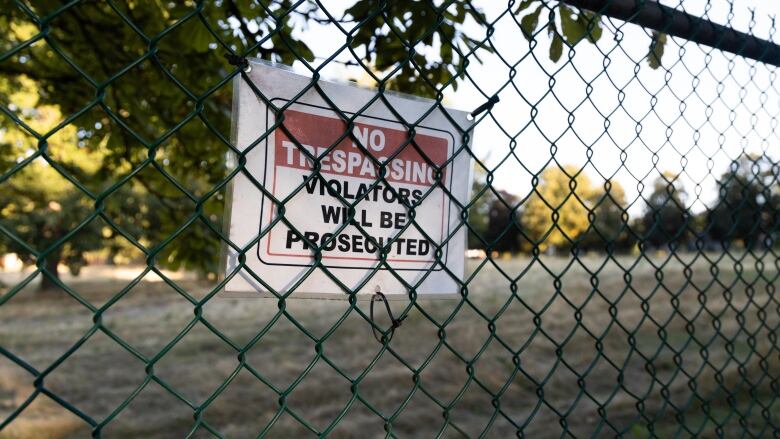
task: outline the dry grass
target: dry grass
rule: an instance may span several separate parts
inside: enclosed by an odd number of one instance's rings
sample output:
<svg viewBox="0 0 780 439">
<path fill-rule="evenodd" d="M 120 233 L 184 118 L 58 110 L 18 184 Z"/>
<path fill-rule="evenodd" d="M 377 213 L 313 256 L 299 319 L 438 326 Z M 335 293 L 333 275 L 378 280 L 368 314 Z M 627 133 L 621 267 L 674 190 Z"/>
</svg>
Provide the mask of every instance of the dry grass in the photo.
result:
<svg viewBox="0 0 780 439">
<path fill-rule="evenodd" d="M 657 254 L 652 262 L 629 257 L 607 262 L 600 256 L 588 256 L 579 265 L 564 258 L 545 257 L 542 264 L 525 259 L 500 260 L 479 270 L 469 287 L 469 301 L 421 301 L 397 332 L 388 351 L 382 353 L 365 320 L 344 301 L 292 300 L 285 310 L 316 339 L 323 337 L 344 314 L 346 318 L 324 341 L 319 359 L 315 343 L 283 315 L 278 320 L 276 300 L 216 298 L 202 309 L 207 321 L 241 347 L 271 326 L 246 355 L 246 363 L 278 390 L 292 388 L 285 400 L 238 363 L 237 352 L 200 322 L 154 364 L 153 375 L 195 406 L 203 405 L 228 378 L 233 378 L 202 413 L 203 419 L 226 437 L 254 437 L 271 423 L 269 437 L 313 436 L 290 412 L 319 432 L 335 424 L 331 437 L 384 437 L 384 422 L 373 410 L 393 419 L 389 427 L 398 437 L 469 436 L 510 437 L 521 427 L 527 437 L 560 436 L 564 427 L 575 436 L 612 436 L 621 431 L 638 437 L 696 432 L 705 437 L 751 430 L 754 435 L 780 427 L 777 378 L 780 374 L 777 333 L 780 314 L 775 282 L 778 271 L 777 259 L 769 252 L 761 266 L 750 256 L 736 268 L 729 257 L 714 265 L 695 255 L 682 255 L 656 270 L 666 256 Z M 100 423 L 148 378 L 143 363 L 99 330 L 45 378 L 44 386 Z M 24 290 L 0 308 L 0 345 L 43 371 L 93 327 L 93 313 L 61 292 L 45 294 Z M 102 316 L 102 325 L 149 359 L 155 356 L 194 319 L 193 307 L 170 287 L 149 277 Z M 103 429 L 103 437 L 183 438 L 194 426 L 193 410 L 156 382 L 151 382 Z M 0 439 L 88 437 L 92 430 L 86 423 L 42 394 L 0 434 Z M 4 418 L 34 390 L 32 376 L 0 355 L 0 420 Z M 67 282 L 93 304 L 100 307 L 127 282 L 105 277 L 105 273 L 90 272 Z M 196 298 L 205 295 L 209 286 L 184 276 L 179 283 Z M 497 268 L 516 278 L 517 298 L 511 299 L 512 283 Z M 350 381 L 332 368 L 332 363 L 356 384 L 358 399 L 353 398 Z M 439 328 L 430 320 L 446 324 L 439 338 Z M 277 418 L 281 401 L 288 410 Z M 491 335 L 489 320 L 495 320 L 495 336 Z M 211 436 L 201 428 L 194 437 Z M 392 304 L 399 312 L 405 303 Z"/>
</svg>

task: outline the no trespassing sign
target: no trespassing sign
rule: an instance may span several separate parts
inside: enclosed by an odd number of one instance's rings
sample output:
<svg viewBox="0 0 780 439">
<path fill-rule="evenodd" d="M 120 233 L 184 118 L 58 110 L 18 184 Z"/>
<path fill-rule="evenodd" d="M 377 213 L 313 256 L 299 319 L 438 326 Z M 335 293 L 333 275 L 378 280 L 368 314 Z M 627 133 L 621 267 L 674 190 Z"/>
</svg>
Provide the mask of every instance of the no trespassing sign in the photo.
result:
<svg viewBox="0 0 780 439">
<path fill-rule="evenodd" d="M 377 100 L 375 91 L 322 81 L 318 82 L 322 94 L 310 86 L 311 78 L 257 62 L 248 74 L 259 94 L 240 77 L 235 83 L 234 124 L 236 146 L 245 153 L 245 171 L 234 177 L 227 214 L 230 240 L 243 249 L 226 248 L 225 274 L 231 276 L 224 289 L 231 293 L 264 294 L 271 289 L 281 294 L 346 298 L 349 291 L 372 295 L 377 289 L 388 295 L 406 295 L 413 290 L 419 297 L 457 294 L 463 273 L 466 230 L 461 217 L 470 187 L 471 159 L 463 136 L 470 125 L 464 112 L 440 109 L 433 101 L 389 95 Z M 240 262 L 239 254 L 246 255 L 243 267 Z"/>
</svg>

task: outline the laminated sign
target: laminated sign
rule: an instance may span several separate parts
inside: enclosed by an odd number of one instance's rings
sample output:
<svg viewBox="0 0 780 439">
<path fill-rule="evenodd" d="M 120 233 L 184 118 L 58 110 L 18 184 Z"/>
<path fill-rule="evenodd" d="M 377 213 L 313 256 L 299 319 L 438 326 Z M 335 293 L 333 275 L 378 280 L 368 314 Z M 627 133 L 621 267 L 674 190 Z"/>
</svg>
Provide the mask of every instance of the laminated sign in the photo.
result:
<svg viewBox="0 0 780 439">
<path fill-rule="evenodd" d="M 464 112 L 443 109 L 433 101 L 373 91 L 354 86 L 319 81 L 314 88 L 310 78 L 261 63 L 252 63 L 247 79 L 236 78 L 234 112 L 235 143 L 245 156 L 245 169 L 234 177 L 228 211 L 229 239 L 242 250 L 227 248 L 225 272 L 230 278 L 226 286 L 227 292 L 258 293 L 276 292 L 346 298 L 351 290 L 363 294 L 408 295 L 412 290 L 419 296 L 440 296 L 459 293 L 464 270 L 464 252 L 467 230 L 461 217 L 471 184 L 471 158 L 465 138 L 470 125 Z"/>
</svg>

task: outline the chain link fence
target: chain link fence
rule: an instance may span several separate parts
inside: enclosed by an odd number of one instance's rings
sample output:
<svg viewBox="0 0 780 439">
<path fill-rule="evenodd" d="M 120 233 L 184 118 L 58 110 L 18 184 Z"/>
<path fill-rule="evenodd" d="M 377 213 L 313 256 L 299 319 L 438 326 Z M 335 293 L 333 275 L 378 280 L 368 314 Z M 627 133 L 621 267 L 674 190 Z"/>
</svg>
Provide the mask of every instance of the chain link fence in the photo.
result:
<svg viewBox="0 0 780 439">
<path fill-rule="evenodd" d="M 563 1 L 530 0 L 489 3 L 452 1 L 354 2 L 235 0 L 174 2 L 7 0 L 0 3 L 0 249 L 19 258 L 24 268 L 11 270 L 12 258 L 4 257 L 0 311 L 0 437 L 417 437 L 670 436 L 777 437 L 780 430 L 778 247 L 780 196 L 777 123 L 780 112 L 773 6 L 757 3 L 758 12 L 733 2 Z M 467 110 L 474 116 L 456 149 L 472 159 L 474 178 L 468 202 L 454 201 L 462 219 L 455 232 L 431 243 L 438 249 L 464 231 L 469 256 L 457 299 L 430 302 L 410 283 L 404 300 L 382 305 L 381 317 L 356 297 L 360 286 L 340 283 L 345 301 L 294 300 L 295 288 L 270 291 L 272 299 L 222 298 L 229 279 L 251 271 L 245 263 L 265 235 L 284 220 L 285 200 L 273 199 L 280 213 L 248 246 L 229 241 L 223 217 L 229 185 L 239 175 L 247 175 L 246 154 L 231 139 L 231 103 L 235 81 L 251 81 L 245 70 L 252 57 L 283 64 L 312 79 L 308 88 L 322 93 L 319 80 L 351 81 L 374 90 L 379 103 L 397 91 L 428 98 L 432 111 Z M 307 242 L 316 263 L 309 271 L 330 272 L 321 243 Z M 219 275 L 221 247 L 239 254 L 237 268 Z M 322 159 L 295 143 L 312 164 L 309 180 L 323 180 Z M 339 198 L 354 225 L 354 209 L 364 201 Z M 368 276 L 395 268 L 381 255 Z M 430 269 L 447 269 L 440 252 Z M 411 136 L 418 125 L 400 118 Z M 273 195 L 256 180 L 258 194 Z"/>
</svg>

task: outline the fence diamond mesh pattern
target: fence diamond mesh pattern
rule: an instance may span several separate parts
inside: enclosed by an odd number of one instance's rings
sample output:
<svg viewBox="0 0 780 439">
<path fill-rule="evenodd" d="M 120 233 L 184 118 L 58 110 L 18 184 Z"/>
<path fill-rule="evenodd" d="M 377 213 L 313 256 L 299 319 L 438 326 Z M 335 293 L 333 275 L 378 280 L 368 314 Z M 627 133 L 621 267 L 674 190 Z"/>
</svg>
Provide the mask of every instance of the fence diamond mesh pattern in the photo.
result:
<svg viewBox="0 0 780 439">
<path fill-rule="evenodd" d="M 734 2 L 566 1 L 527 0 L 492 3 L 451 1 L 355 2 L 235 0 L 174 2 L 7 0 L 0 3 L 0 250 L 19 255 L 27 268 L 0 278 L 0 437 L 407 437 L 674 436 L 777 437 L 780 430 L 778 246 L 780 195 L 777 122 L 780 114 L 774 18 Z M 258 241 L 278 224 L 297 227 L 284 218 L 285 199 L 274 199 L 280 213 L 248 246 L 231 242 L 222 222 L 230 181 L 246 173 L 246 155 L 231 140 L 231 98 L 235 81 L 251 81 L 245 71 L 253 57 L 279 63 L 311 77 L 310 90 L 322 79 L 348 79 L 376 89 L 376 102 L 397 91 L 430 98 L 431 111 L 453 107 L 476 110 L 457 150 L 473 157 L 474 183 L 455 232 L 433 245 L 439 249 L 465 229 L 471 254 L 455 300 L 429 301 L 409 285 L 407 298 L 390 304 L 399 327 L 355 296 L 360 286 L 340 283 L 345 301 L 293 300 L 295 287 L 273 293 L 270 299 L 223 299 L 224 285 L 242 272 Z M 218 275 L 220 248 L 240 253 L 238 269 Z M 315 271 L 331 273 L 316 242 L 311 243 Z M 320 178 L 320 159 L 299 148 L 312 160 L 311 179 Z M 370 272 L 395 269 L 383 255 Z M 112 263 L 103 272 L 94 267 L 97 259 Z M 446 268 L 439 253 L 431 268 Z M 255 179 L 258 193 L 272 194 Z M 402 121 L 411 134 L 418 123 Z M 361 204 L 339 197 L 345 207 Z"/>
</svg>

